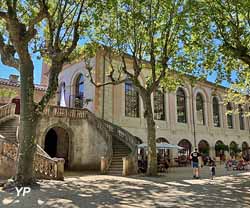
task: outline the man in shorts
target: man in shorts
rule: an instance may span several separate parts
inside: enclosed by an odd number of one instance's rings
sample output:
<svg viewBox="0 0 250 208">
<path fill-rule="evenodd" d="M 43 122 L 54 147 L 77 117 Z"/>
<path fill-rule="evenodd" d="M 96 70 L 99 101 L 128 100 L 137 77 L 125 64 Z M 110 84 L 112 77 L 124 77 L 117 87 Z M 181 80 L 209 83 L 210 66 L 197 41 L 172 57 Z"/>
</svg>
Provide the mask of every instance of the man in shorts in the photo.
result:
<svg viewBox="0 0 250 208">
<path fill-rule="evenodd" d="M 190 157 L 192 161 L 193 174 L 193 178 L 197 178 L 198 179 L 200 177 L 199 172 L 199 158 L 201 155 L 198 151 L 196 147 L 195 150 L 195 151 L 191 153 Z"/>
</svg>

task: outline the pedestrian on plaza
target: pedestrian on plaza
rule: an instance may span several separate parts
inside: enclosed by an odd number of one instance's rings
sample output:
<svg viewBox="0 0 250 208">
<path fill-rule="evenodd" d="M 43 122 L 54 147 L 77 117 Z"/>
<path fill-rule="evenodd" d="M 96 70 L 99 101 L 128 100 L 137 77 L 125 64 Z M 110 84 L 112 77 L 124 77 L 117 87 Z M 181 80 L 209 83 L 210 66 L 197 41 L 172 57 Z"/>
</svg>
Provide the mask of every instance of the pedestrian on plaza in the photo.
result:
<svg viewBox="0 0 250 208">
<path fill-rule="evenodd" d="M 201 157 L 201 155 L 198 151 L 196 147 L 195 150 L 195 151 L 191 153 L 190 158 L 192 162 L 193 174 L 193 178 L 199 179 L 200 178 L 199 163 L 199 157 Z"/>
<path fill-rule="evenodd" d="M 216 166 L 215 159 L 214 161 L 211 157 L 209 161 L 210 170 L 210 174 L 212 181 L 214 179 L 216 170 Z"/>
</svg>

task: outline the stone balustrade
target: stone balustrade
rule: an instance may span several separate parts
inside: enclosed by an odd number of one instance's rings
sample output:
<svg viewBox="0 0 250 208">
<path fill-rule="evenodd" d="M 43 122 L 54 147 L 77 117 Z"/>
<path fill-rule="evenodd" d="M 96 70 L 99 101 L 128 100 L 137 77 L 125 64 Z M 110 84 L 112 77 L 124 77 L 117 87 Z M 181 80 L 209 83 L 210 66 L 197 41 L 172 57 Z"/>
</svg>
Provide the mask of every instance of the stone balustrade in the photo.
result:
<svg viewBox="0 0 250 208">
<path fill-rule="evenodd" d="M 115 137 L 124 143 L 131 149 L 131 153 L 127 157 L 123 159 L 123 176 L 137 173 L 137 147 L 138 141 L 135 136 L 134 136 L 124 129 L 116 125 L 105 120 L 103 120 L 106 126 L 112 134 Z"/>
<path fill-rule="evenodd" d="M 14 103 L 10 103 L 8 104 L 7 104 L 3 106 L 0 107 L 0 124 L 3 120 L 4 122 L 6 118 L 13 117 L 15 116 L 15 109 L 16 105 Z"/>
<path fill-rule="evenodd" d="M 75 119 L 79 119 L 86 118 L 86 114 L 87 110 L 83 109 L 76 109 L 64 107 L 56 106 L 47 106 L 44 110 L 43 115 L 46 116 L 62 117 L 66 117 Z"/>
<path fill-rule="evenodd" d="M 64 166 L 64 159 L 60 158 L 51 158 L 46 155 L 41 154 L 41 152 L 37 151 L 35 155 L 34 163 L 34 167 L 35 173 L 37 178 L 48 179 L 63 180 Z M 0 161 L 3 161 L 5 157 L 6 158 L 14 163 L 18 160 L 17 159 L 18 146 L 16 143 L 12 143 L 8 141 L 2 140 L 0 140 Z M 14 170 L 13 169 L 11 175 L 12 175 L 16 174 Z M 3 168 L 5 167 L 0 167 Z"/>
</svg>

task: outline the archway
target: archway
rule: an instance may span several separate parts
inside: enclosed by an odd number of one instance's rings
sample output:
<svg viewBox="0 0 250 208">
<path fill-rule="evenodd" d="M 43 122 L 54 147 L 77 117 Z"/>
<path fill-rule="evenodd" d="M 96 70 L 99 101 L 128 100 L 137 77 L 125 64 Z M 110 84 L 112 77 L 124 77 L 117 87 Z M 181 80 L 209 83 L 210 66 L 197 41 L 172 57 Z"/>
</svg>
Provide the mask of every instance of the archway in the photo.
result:
<svg viewBox="0 0 250 208">
<path fill-rule="evenodd" d="M 205 140 L 201 140 L 198 145 L 198 151 L 204 156 L 209 156 L 209 150 L 210 148 L 208 142 Z"/>
<path fill-rule="evenodd" d="M 225 151 L 228 151 L 228 146 L 224 144 L 221 140 L 218 140 L 215 144 L 215 153 L 216 157 L 217 157 L 221 158 L 219 159 L 223 161 L 225 160 Z"/>
<path fill-rule="evenodd" d="M 159 149 L 158 152 L 160 156 L 165 157 L 168 159 L 170 159 L 170 150 L 168 149 Z M 162 137 L 160 137 L 156 139 L 156 143 L 169 143 L 168 140 Z"/>
<path fill-rule="evenodd" d="M 186 139 L 182 139 L 178 144 L 178 146 L 180 146 L 184 148 L 184 150 L 182 151 L 179 151 L 184 154 L 185 153 L 188 157 L 190 155 L 192 147 L 191 143 Z"/>
<path fill-rule="evenodd" d="M 69 140 L 69 135 L 67 131 L 64 128 L 60 127 L 52 127 L 47 133 L 45 137 L 44 149 L 50 156 L 51 157 L 64 158 L 65 162 L 65 168 L 66 170 L 69 166 L 69 149 L 70 145 Z"/>
<path fill-rule="evenodd" d="M 13 98 L 11 102 L 16 104 L 15 110 L 15 114 L 19 115 L 20 113 L 20 98 L 14 98 L 14 100 Z"/>
<path fill-rule="evenodd" d="M 237 143 L 234 141 L 232 141 L 229 146 L 230 154 L 232 156 L 236 156 L 239 151 L 240 153 L 240 150 Z"/>
</svg>

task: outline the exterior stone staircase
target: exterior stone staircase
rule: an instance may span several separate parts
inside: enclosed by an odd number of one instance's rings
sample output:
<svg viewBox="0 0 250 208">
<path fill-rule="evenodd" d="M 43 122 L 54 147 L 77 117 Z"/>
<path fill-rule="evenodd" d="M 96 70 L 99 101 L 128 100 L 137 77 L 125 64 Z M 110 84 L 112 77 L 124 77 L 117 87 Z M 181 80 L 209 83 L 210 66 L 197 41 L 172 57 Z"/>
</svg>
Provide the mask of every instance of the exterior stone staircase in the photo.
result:
<svg viewBox="0 0 250 208">
<path fill-rule="evenodd" d="M 108 172 L 108 174 L 113 175 L 122 175 L 123 167 L 123 157 L 128 157 L 131 152 L 131 151 L 124 143 L 120 141 L 115 138 L 114 137 L 112 142 L 113 150 L 113 154 L 112 159 Z"/>
<path fill-rule="evenodd" d="M 137 172 L 137 145 L 138 140 L 134 136 L 124 129 L 112 123 L 97 117 L 91 112 L 86 109 L 74 109 L 56 106 L 48 106 L 44 111 L 43 116 L 66 117 L 72 119 L 85 119 L 101 133 L 107 144 L 109 150 L 107 154 L 103 156 L 107 159 L 106 171 L 108 174 L 117 175 L 122 175 L 123 171 L 123 157 L 126 157 L 129 165 L 129 174 Z M 13 167 L 17 158 L 18 147 L 17 134 L 19 119 L 15 114 L 15 105 L 9 103 L 8 105 L 0 107 L 0 166 L 4 163 Z M 59 160 L 52 158 L 38 145 L 34 163 L 35 171 L 38 178 L 55 179 L 63 179 L 63 172 L 62 172 L 64 160 Z"/>
<path fill-rule="evenodd" d="M 0 107 L 0 176 L 8 177 L 13 176 L 16 170 L 15 170 L 17 158 L 18 148 L 18 144 L 17 135 L 19 123 L 19 116 L 15 116 L 15 104 L 9 104 Z M 35 172 L 37 178 L 63 180 L 63 174 L 64 160 L 59 158 L 60 159 L 54 159 L 48 156 L 48 154 L 37 144 L 37 151 L 35 154 L 34 166 Z"/>
<path fill-rule="evenodd" d="M 140 144 L 139 143 L 138 139 L 126 130 L 116 125 L 105 120 L 102 120 L 105 125 L 108 129 L 109 131 L 112 135 L 112 147 L 113 153 L 107 173 L 109 174 L 116 175 L 122 175 L 124 170 L 123 169 L 123 159 L 125 156 L 127 160 L 129 165 L 128 169 L 126 174 L 133 174 L 137 173 L 137 144 Z"/>
<path fill-rule="evenodd" d="M 3 139 L 7 140 L 14 143 L 17 143 L 17 131 L 19 124 L 19 117 L 15 117 L 11 118 L 11 119 L 4 122 L 0 125 L 0 138 Z"/>
</svg>

